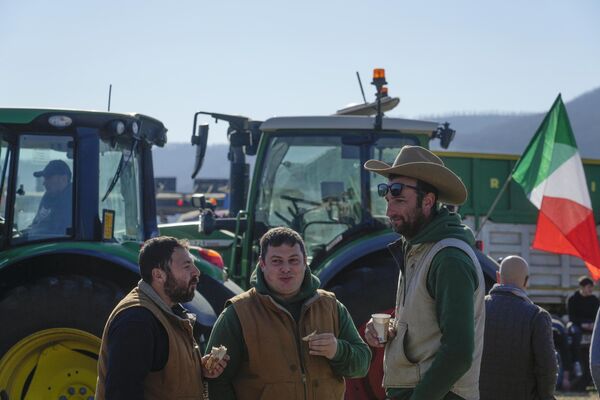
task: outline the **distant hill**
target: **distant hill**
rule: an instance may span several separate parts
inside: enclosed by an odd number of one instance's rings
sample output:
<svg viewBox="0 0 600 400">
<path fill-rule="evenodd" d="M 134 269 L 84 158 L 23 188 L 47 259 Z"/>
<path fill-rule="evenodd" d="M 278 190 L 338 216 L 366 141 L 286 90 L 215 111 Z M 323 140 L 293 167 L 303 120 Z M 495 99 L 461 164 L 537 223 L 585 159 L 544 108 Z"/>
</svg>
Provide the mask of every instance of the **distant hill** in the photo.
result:
<svg viewBox="0 0 600 400">
<path fill-rule="evenodd" d="M 547 110 L 533 114 L 506 114 L 447 115 L 419 118 L 443 122 L 450 122 L 452 128 L 456 130 L 457 134 L 448 151 L 458 151 L 483 153 L 522 154 L 542 120 Z M 585 158 L 600 159 L 600 87 L 578 97 L 566 104 L 581 156 Z M 177 177 L 177 190 L 183 192 L 191 192 L 193 188 L 191 175 L 195 159 L 195 149 L 189 143 L 169 143 L 162 149 L 153 149 L 155 177 Z M 209 145 L 199 178 L 228 178 L 229 166 L 227 159 L 228 144 Z M 432 149 L 440 150 L 439 140 L 432 142 Z M 253 165 L 254 157 L 248 157 L 249 162 Z"/>
<path fill-rule="evenodd" d="M 430 117 L 430 119 L 443 122 L 448 121 L 457 132 L 456 136 L 448 151 L 462 151 L 488 153 L 522 154 L 546 114 L 547 110 L 536 114 L 492 115 L 451 115 Z M 566 104 L 566 106 L 581 156 L 587 158 L 600 159 L 600 87 L 580 96 Z M 431 143 L 433 149 L 440 149 L 438 140 Z"/>
</svg>

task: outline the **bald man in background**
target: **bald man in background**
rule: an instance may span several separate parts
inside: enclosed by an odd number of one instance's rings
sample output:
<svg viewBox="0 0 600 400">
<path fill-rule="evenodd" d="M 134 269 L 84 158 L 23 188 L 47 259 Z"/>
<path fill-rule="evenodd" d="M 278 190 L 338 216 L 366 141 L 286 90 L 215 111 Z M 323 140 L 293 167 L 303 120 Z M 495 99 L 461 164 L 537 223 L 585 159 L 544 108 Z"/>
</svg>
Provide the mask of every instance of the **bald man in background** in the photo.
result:
<svg viewBox="0 0 600 400">
<path fill-rule="evenodd" d="M 555 399 L 554 392 L 557 375 L 557 362 L 553 342 L 551 318 L 549 313 L 533 303 L 528 297 L 526 291 L 529 276 L 527 263 L 522 257 L 510 256 L 502 260 L 497 276 L 497 283 L 485 298 L 486 314 L 484 337 L 484 345 L 479 383 L 481 400 L 506 399 L 517 400 L 524 399 Z"/>
</svg>

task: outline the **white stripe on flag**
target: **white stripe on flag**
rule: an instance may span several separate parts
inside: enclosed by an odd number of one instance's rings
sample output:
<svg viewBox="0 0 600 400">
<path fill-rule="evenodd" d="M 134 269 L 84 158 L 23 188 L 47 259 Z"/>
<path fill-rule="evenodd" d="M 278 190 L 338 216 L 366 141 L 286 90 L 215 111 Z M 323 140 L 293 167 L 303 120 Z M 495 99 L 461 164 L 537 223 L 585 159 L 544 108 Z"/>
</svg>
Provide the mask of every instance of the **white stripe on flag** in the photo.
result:
<svg viewBox="0 0 600 400">
<path fill-rule="evenodd" d="M 542 198 L 545 196 L 561 198 L 571 200 L 585 207 L 591 209 L 591 203 L 581 159 L 577 151 L 572 156 L 554 171 L 551 175 L 532 190 L 529 197 L 530 201 L 539 209 L 541 208 Z"/>
</svg>

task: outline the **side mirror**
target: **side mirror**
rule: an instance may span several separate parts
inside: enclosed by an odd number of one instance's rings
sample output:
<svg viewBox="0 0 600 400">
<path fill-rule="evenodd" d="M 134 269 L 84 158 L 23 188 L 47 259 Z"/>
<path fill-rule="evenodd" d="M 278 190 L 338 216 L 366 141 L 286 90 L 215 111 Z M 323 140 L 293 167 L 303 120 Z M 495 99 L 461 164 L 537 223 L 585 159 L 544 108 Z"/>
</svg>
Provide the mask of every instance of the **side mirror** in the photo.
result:
<svg viewBox="0 0 600 400">
<path fill-rule="evenodd" d="M 205 209 L 200 213 L 199 218 L 198 232 L 207 235 L 209 235 L 214 232 L 215 228 L 215 220 L 214 213 L 210 210 Z"/>
<path fill-rule="evenodd" d="M 442 148 L 447 149 L 454 138 L 456 131 L 450 128 L 449 127 L 449 123 L 445 122 L 442 127 L 439 127 L 436 133 L 435 137 L 440 138 L 441 146 Z"/>
<path fill-rule="evenodd" d="M 196 135 L 196 126 L 194 121 L 194 130 L 193 135 L 191 140 L 193 146 L 197 146 L 196 151 L 196 157 L 194 170 L 192 174 L 192 179 L 194 179 L 202 166 L 206 151 L 209 126 L 206 124 L 199 125 L 198 133 Z"/>
</svg>

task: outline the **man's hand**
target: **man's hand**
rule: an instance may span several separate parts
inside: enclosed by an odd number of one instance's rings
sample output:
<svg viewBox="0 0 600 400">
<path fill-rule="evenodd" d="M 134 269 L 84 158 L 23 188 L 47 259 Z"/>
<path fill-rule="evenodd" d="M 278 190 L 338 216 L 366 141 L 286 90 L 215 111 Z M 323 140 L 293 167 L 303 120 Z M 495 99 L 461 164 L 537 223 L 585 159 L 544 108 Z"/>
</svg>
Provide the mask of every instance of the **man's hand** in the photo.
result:
<svg viewBox="0 0 600 400">
<path fill-rule="evenodd" d="M 309 350 L 309 354 L 314 355 L 323 356 L 331 360 L 335 355 L 337 351 L 337 340 L 333 333 L 323 333 L 321 334 L 316 334 L 310 337 L 308 341 Z"/>
<path fill-rule="evenodd" d="M 207 362 L 210 357 L 210 354 L 204 355 L 201 360 L 202 362 L 202 369 L 203 377 L 210 378 L 216 378 L 222 374 L 227 365 L 228 360 L 230 359 L 229 355 L 224 355 L 223 359 L 219 360 L 217 364 L 210 370 L 206 369 Z"/>
<path fill-rule="evenodd" d="M 385 343 L 380 343 L 374 326 L 372 317 L 367 324 L 365 330 L 365 339 L 368 344 L 372 347 L 381 348 L 385 347 Z M 392 340 L 396 336 L 396 332 L 391 323 L 390 322 L 388 330 L 388 341 Z"/>
</svg>

